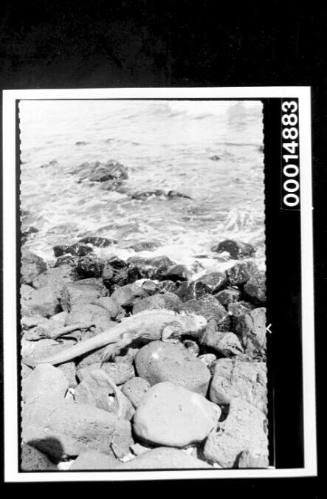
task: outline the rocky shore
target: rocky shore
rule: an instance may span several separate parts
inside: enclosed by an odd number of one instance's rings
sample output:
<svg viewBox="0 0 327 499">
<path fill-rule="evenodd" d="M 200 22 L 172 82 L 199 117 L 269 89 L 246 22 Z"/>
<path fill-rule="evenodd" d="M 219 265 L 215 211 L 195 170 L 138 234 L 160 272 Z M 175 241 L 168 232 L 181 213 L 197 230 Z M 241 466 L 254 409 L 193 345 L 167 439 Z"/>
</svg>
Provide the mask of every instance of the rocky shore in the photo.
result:
<svg viewBox="0 0 327 499">
<path fill-rule="evenodd" d="M 114 242 L 103 237 L 90 236 L 66 245 L 54 246 L 55 261 L 49 264 L 23 247 L 21 265 L 22 438 L 21 469 L 25 471 L 54 470 L 175 469 L 184 468 L 259 468 L 268 466 L 265 288 L 265 275 L 255 264 L 255 249 L 251 245 L 233 241 L 219 241 L 211 247 L 213 252 L 229 254 L 232 264 L 226 271 L 205 272 L 194 279 L 191 269 L 164 256 L 144 257 L 137 255 L 124 260 L 113 254 L 105 258 L 98 257 L 97 248 L 109 248 Z M 147 322 L 122 349 L 113 348 L 111 357 L 103 362 L 105 346 L 56 365 L 37 362 L 107 331 L 114 331 L 128 319 L 130 325 L 146 311 L 154 311 L 144 316 Z M 161 337 L 151 335 L 161 311 L 167 311 L 169 319 Z M 190 328 L 180 326 L 182 317 L 201 318 L 203 327 L 191 335 Z"/>
</svg>

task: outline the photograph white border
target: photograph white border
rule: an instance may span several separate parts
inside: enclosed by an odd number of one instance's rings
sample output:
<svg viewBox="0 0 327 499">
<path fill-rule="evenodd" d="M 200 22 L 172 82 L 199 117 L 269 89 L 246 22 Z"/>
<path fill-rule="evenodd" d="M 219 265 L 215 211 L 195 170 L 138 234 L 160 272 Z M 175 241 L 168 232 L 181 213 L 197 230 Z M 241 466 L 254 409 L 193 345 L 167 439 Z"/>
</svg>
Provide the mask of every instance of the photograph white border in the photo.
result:
<svg viewBox="0 0 327 499">
<path fill-rule="evenodd" d="M 3 308 L 4 422 L 4 482 L 120 481 L 143 480 L 218 478 L 263 478 L 313 476 L 317 476 L 315 374 L 313 252 L 312 203 L 311 104 L 311 88 L 302 86 L 273 87 L 175 88 L 116 88 L 108 89 L 4 90 L 3 95 Z M 123 99 L 125 98 L 150 99 L 176 98 L 233 99 L 299 98 L 300 155 L 301 213 L 301 243 L 302 303 L 303 403 L 304 433 L 304 452 L 305 462 L 303 468 L 285 469 L 270 468 L 259 470 L 254 469 L 170 470 L 143 471 L 63 472 L 18 472 L 18 418 L 17 363 L 18 357 L 16 333 L 17 329 L 16 260 L 16 101 L 24 99 Z"/>
</svg>

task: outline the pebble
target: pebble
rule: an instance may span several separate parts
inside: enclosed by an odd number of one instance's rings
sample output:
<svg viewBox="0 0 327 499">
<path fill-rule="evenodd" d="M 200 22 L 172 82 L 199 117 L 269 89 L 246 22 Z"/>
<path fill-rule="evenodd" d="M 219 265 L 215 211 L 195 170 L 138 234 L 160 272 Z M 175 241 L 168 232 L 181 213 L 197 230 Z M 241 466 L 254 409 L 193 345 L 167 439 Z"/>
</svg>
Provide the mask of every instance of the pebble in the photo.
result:
<svg viewBox="0 0 327 499">
<path fill-rule="evenodd" d="M 221 412 L 218 406 L 210 402 L 200 395 L 170 382 L 164 382 L 157 384 L 148 390 L 136 411 L 133 422 L 133 429 L 136 435 L 143 440 L 159 445 L 182 447 L 197 442 L 202 442 L 217 424 Z"/>
<path fill-rule="evenodd" d="M 210 379 L 210 373 L 205 365 L 181 344 L 166 343 L 161 341 L 152 341 L 147 345 L 140 349 L 135 359 L 135 366 L 137 374 L 148 381 L 152 385 L 165 381 L 170 381 L 182 386 L 190 390 L 206 396 Z"/>
</svg>

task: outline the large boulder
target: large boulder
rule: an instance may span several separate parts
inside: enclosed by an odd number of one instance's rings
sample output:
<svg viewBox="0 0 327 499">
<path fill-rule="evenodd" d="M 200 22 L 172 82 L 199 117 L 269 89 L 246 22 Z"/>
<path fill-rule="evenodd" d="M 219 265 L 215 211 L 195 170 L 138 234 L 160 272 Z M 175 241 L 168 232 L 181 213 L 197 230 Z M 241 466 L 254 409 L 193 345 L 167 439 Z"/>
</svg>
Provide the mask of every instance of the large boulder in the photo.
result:
<svg viewBox="0 0 327 499">
<path fill-rule="evenodd" d="M 233 359 L 218 359 L 215 364 L 213 377 L 211 382 L 209 394 L 210 400 L 218 404 L 229 404 L 233 398 L 238 397 L 253 405 L 265 413 L 267 412 L 267 371 L 265 362 L 251 362 L 243 360 Z"/>
<path fill-rule="evenodd" d="M 160 309 L 172 310 L 176 312 L 180 311 L 182 307 L 182 303 L 176 294 L 168 292 L 164 293 L 158 293 L 138 300 L 134 303 L 133 310 L 133 314 L 141 312 L 145 310 Z"/>
<path fill-rule="evenodd" d="M 248 311 L 244 314 L 238 317 L 235 322 L 235 331 L 241 339 L 246 353 L 250 358 L 265 358 L 266 346 L 266 309 L 263 307 L 259 307 Z"/>
<path fill-rule="evenodd" d="M 127 260 L 130 270 L 138 273 L 140 278 L 157 279 L 164 279 L 165 272 L 175 264 L 168 257 L 164 256 L 159 256 L 147 258 L 136 256 L 131 257 Z"/>
<path fill-rule="evenodd" d="M 153 386 L 145 395 L 135 414 L 133 424 L 133 429 L 137 436 L 145 441 L 160 445 L 179 447 L 184 447 L 192 443 L 198 442 L 202 442 L 207 436 L 216 426 L 221 412 L 218 406 L 210 402 L 200 395 L 170 382 L 164 382 Z"/>
<path fill-rule="evenodd" d="M 136 356 L 135 363 L 137 374 L 148 381 L 152 385 L 165 381 L 170 381 L 182 386 L 190 390 L 201 394 L 206 395 L 210 379 L 210 372 L 204 364 L 191 353 L 181 344 L 167 343 L 160 341 L 153 341 L 139 350 Z"/>
<path fill-rule="evenodd" d="M 77 303 L 71 307 L 70 313 L 67 314 L 65 325 L 82 324 L 86 329 L 91 326 L 95 326 L 97 333 L 111 328 L 118 324 L 111 320 L 110 316 L 106 309 L 100 306 L 94 304 L 84 303 Z"/>
<path fill-rule="evenodd" d="M 136 300 L 147 296 L 146 292 L 140 284 L 133 282 L 135 283 L 125 285 L 121 287 L 117 287 L 113 293 L 111 294 L 111 298 L 116 301 L 116 303 L 122 307 L 130 306 L 134 304 Z"/>
<path fill-rule="evenodd" d="M 108 295 L 108 291 L 102 283 L 100 279 L 93 278 L 89 278 L 70 283 L 66 283 L 61 293 L 60 302 L 63 309 L 68 312 L 72 309 L 73 305 L 80 304 L 89 304 L 101 297 Z"/>
<path fill-rule="evenodd" d="M 265 460 L 268 466 L 268 440 L 265 429 L 266 425 L 266 419 L 264 414 L 252 405 L 239 398 L 231 399 L 229 412 L 226 419 L 218 424 L 218 430 L 213 430 L 209 435 L 205 443 L 203 451 L 204 457 L 211 462 L 216 463 L 224 468 L 232 468 L 236 466 L 238 457 L 243 451 L 250 451 L 252 454 Z"/>
<path fill-rule="evenodd" d="M 194 299 L 186 301 L 183 305 L 183 310 L 187 312 L 191 312 L 200 315 L 204 316 L 208 320 L 213 318 L 216 322 L 218 324 L 225 320 L 228 314 L 224 306 L 220 304 L 218 300 L 214 296 L 207 294 L 196 300 Z"/>
<path fill-rule="evenodd" d="M 47 318 L 61 311 L 61 305 L 59 300 L 57 294 L 56 290 L 51 286 L 47 286 L 37 289 L 35 289 L 30 286 L 22 284 L 21 289 L 21 297 L 22 315 L 39 315 Z"/>
<path fill-rule="evenodd" d="M 67 456 L 78 456 L 82 451 L 97 450 L 106 454 L 127 455 L 131 441 L 131 430 L 130 423 L 125 420 L 120 420 L 115 416 L 108 412 L 89 405 L 76 403 L 68 400 L 49 402 L 45 404 L 41 402 L 27 404 L 23 409 L 22 416 L 22 438 L 25 443 L 32 445 L 54 459 L 59 460 Z"/>
</svg>

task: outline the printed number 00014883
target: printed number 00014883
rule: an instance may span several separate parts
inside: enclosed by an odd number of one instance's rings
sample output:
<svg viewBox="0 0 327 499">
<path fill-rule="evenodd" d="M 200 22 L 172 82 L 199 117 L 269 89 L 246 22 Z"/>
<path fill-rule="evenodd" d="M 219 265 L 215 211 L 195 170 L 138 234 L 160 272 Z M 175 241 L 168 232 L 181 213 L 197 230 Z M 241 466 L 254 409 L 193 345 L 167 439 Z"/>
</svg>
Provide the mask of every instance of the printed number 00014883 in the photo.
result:
<svg viewBox="0 0 327 499">
<path fill-rule="evenodd" d="M 296 100 L 292 100 L 290 101 L 283 101 L 281 106 L 282 112 L 281 122 L 282 126 L 282 164 L 283 180 L 282 184 L 283 192 L 282 198 L 283 200 L 283 207 L 288 208 L 297 208 L 300 202 L 299 192 L 300 188 L 299 177 L 299 133 L 298 126 L 299 122 L 298 117 L 298 104 Z"/>
</svg>

